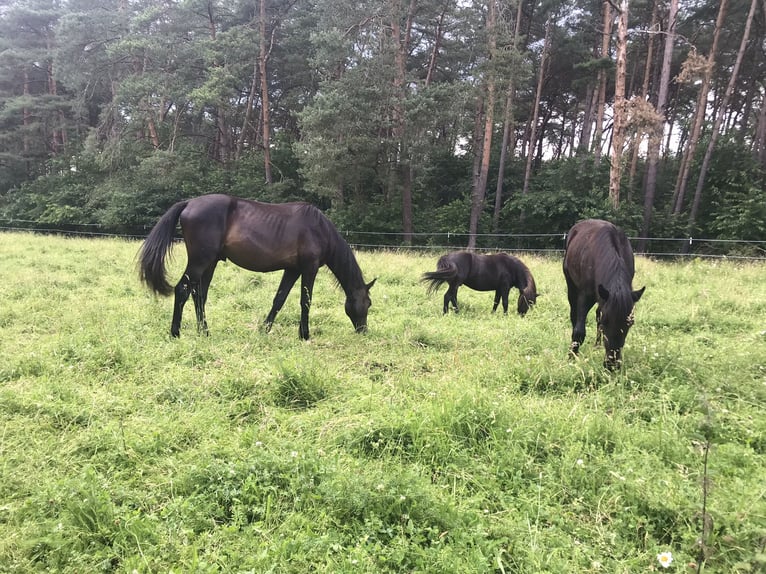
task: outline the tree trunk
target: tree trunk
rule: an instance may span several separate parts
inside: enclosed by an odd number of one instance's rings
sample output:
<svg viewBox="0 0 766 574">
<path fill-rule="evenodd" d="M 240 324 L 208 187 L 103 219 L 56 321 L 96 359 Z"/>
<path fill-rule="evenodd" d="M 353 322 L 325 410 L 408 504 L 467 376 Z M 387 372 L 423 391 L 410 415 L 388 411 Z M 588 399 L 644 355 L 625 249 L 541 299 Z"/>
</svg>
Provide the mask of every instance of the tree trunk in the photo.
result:
<svg viewBox="0 0 766 574">
<path fill-rule="evenodd" d="M 604 125 L 604 119 L 606 100 L 606 94 L 607 74 L 603 67 L 598 74 L 598 96 L 596 112 L 596 124 L 593 145 L 594 159 L 596 166 L 599 166 L 601 161 Z M 611 11 L 611 5 L 609 0 L 604 0 L 602 5 L 603 15 L 602 44 L 600 58 L 605 59 L 610 57 L 609 49 L 611 38 L 613 17 Z"/>
<path fill-rule="evenodd" d="M 756 135 L 754 139 L 754 154 L 763 169 L 766 169 L 766 95 L 762 97 L 762 98 L 756 131 Z"/>
<path fill-rule="evenodd" d="M 474 249 L 476 245 L 476 235 L 478 231 L 478 225 L 484 206 L 488 179 L 489 165 L 491 158 L 491 147 L 494 128 L 495 86 L 495 71 L 490 68 L 487 72 L 486 87 L 486 101 L 481 162 L 478 181 L 473 190 L 469 226 L 469 234 L 468 249 Z M 487 27 L 489 35 L 489 58 L 491 62 L 495 57 L 496 47 L 496 0 L 489 0 L 489 5 Z"/>
<path fill-rule="evenodd" d="M 259 0 L 259 47 L 258 64 L 260 79 L 262 115 L 262 134 L 264 157 L 264 174 L 266 183 L 270 185 L 273 181 L 270 151 L 270 134 L 271 128 L 270 103 L 268 87 L 267 64 L 270 53 L 270 47 L 267 49 L 266 34 L 266 0 Z M 273 43 L 273 34 L 271 39 Z"/>
<path fill-rule="evenodd" d="M 546 23 L 544 40 L 537 85 L 535 97 L 533 105 L 528 146 L 524 180 L 522 190 L 522 194 L 527 194 L 529 189 L 529 183 L 531 178 L 534 152 L 536 146 L 537 128 L 537 124 L 539 117 L 539 108 L 546 70 L 548 54 L 550 49 L 550 34 L 552 18 L 550 15 Z"/>
<path fill-rule="evenodd" d="M 412 23 L 416 4 L 416 0 L 410 0 L 404 31 L 400 27 L 400 4 L 398 0 L 393 0 L 391 7 L 391 28 L 392 40 L 395 48 L 394 59 L 395 69 L 393 83 L 395 101 L 393 108 L 393 135 L 397 149 L 394 168 L 397 175 L 396 180 L 401 191 L 401 206 L 403 239 L 404 245 L 411 245 L 413 232 L 413 210 L 411 166 L 409 147 L 406 140 L 405 96 L 406 80 L 406 60 L 409 49 Z"/>
<path fill-rule="evenodd" d="M 747 18 L 744 32 L 723 100 L 720 105 L 714 124 L 699 173 L 689 218 L 688 229 L 689 235 L 693 232 L 700 204 L 706 176 L 723 121 L 737 81 L 738 75 L 747 45 L 758 0 L 752 0 Z"/>
<path fill-rule="evenodd" d="M 512 103 L 513 99 L 512 90 L 509 89 L 506 95 L 505 107 L 503 125 L 503 131 L 500 156 L 499 161 L 497 181 L 495 193 L 495 198 L 492 223 L 492 231 L 497 233 L 499 226 L 500 213 L 502 208 L 502 194 L 504 182 L 505 169 L 505 165 L 507 157 L 510 137 L 511 127 L 513 120 Z"/>
<path fill-rule="evenodd" d="M 691 166 L 702 129 L 704 123 L 707 105 L 707 98 L 709 91 L 712 72 L 714 66 L 718 43 L 727 8 L 727 0 L 721 0 L 715 27 L 711 49 L 707 59 L 706 70 L 704 74 L 697 101 L 697 107 L 689 139 L 683 155 L 671 204 L 672 214 L 679 215 L 682 209 Z"/>
<path fill-rule="evenodd" d="M 442 10 L 436 27 L 434 45 L 430 55 L 426 78 L 424 84 L 426 88 L 430 85 L 433 78 L 433 74 L 436 67 L 436 61 L 440 49 L 442 34 L 442 27 L 446 12 Z"/>
<path fill-rule="evenodd" d="M 503 198 L 503 191 L 505 171 L 505 166 L 509 149 L 510 137 L 512 132 L 512 127 L 514 123 L 513 105 L 516 87 L 513 77 L 510 77 L 506 95 L 503 125 L 503 132 L 500 157 L 499 162 L 492 225 L 493 232 L 497 232 L 499 228 L 500 213 L 502 208 Z M 518 3 L 512 43 L 514 51 L 516 49 L 519 37 L 523 2 L 519 0 Z M 515 145 L 510 146 L 511 154 Z"/>
<path fill-rule="evenodd" d="M 483 142 L 484 110 L 484 95 L 480 91 L 477 97 L 473 131 L 472 148 L 474 156 L 472 170 L 472 185 L 471 194 L 472 202 L 477 193 L 477 188 L 480 182 L 480 176 L 483 148 L 478 142 Z M 473 223 L 474 212 L 472 203 L 469 224 L 469 228 L 468 249 L 474 249 L 476 240 L 475 231 L 470 231 L 478 227 L 478 217 L 474 228 Z"/>
<path fill-rule="evenodd" d="M 628 0 L 621 0 L 618 22 L 618 39 L 617 43 L 615 87 L 613 133 L 612 152 L 611 159 L 609 193 L 610 203 L 613 209 L 618 210 L 620 202 L 620 191 L 622 171 L 622 161 L 627 110 L 626 108 L 625 93 L 628 11 L 629 7 Z"/>
<path fill-rule="evenodd" d="M 236 157 L 240 159 L 244 151 L 244 147 L 252 120 L 252 114 L 259 83 L 259 66 L 257 60 L 253 67 L 253 73 L 250 88 L 246 102 L 245 108 L 245 112 L 239 136 L 236 145 Z"/>
<path fill-rule="evenodd" d="M 668 16 L 668 22 L 663 51 L 663 56 L 656 109 L 662 119 L 655 128 L 649 139 L 645 186 L 643 217 L 641 235 L 638 246 L 640 251 L 645 251 L 650 229 L 652 213 L 655 199 L 660 147 L 665 123 L 666 123 L 665 110 L 667 99 L 675 35 L 679 0 L 671 0 Z"/>
<path fill-rule="evenodd" d="M 586 89 L 585 102 L 583 108 L 583 119 L 581 135 L 578 145 L 577 155 L 581 155 L 588 152 L 590 148 L 590 143 L 593 126 L 594 104 L 596 102 L 597 86 L 588 85 Z"/>
<path fill-rule="evenodd" d="M 646 101 L 649 93 L 649 86 L 652 70 L 652 66 L 654 55 L 654 32 L 658 29 L 659 13 L 659 4 L 660 0 L 653 1 L 652 18 L 649 30 L 652 32 L 648 35 L 647 48 L 647 53 L 645 62 L 641 93 L 642 100 Z M 635 176 L 637 169 L 640 148 L 644 137 L 643 133 L 634 138 L 631 148 L 631 158 L 628 181 L 629 195 L 632 191 L 634 186 Z M 671 33 L 670 26 L 668 32 Z"/>
</svg>

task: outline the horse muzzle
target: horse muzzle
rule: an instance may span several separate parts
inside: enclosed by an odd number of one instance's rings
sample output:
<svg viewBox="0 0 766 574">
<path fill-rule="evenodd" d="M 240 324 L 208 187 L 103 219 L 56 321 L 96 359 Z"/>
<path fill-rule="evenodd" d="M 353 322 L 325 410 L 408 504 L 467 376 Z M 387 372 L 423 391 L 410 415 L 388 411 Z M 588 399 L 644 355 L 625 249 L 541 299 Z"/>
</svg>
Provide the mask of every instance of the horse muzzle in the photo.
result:
<svg viewBox="0 0 766 574">
<path fill-rule="evenodd" d="M 366 324 L 362 324 L 360 325 L 356 325 L 355 328 L 355 332 L 358 333 L 362 333 L 362 334 L 367 332 L 367 326 Z"/>
</svg>

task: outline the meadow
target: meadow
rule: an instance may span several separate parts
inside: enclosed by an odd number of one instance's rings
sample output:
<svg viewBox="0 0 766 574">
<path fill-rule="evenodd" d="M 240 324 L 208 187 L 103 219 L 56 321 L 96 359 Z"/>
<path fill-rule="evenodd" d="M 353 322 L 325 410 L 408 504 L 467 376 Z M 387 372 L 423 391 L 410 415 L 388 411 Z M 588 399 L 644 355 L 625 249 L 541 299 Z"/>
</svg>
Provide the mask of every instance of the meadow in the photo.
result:
<svg viewBox="0 0 766 574">
<path fill-rule="evenodd" d="M 298 289 L 293 291 L 269 334 L 261 328 L 281 274 L 253 274 L 226 263 L 218 266 L 207 305 L 210 337 L 197 335 L 192 304 L 187 305 L 180 340 L 168 336 L 173 299 L 153 297 L 138 281 L 134 263 L 139 241 L 1 233 L 0 242 L 0 572 L 498 573 L 764 572 L 766 562 L 766 265 L 716 260 L 657 261 L 638 257 L 635 288 L 647 285 L 617 373 L 603 370 L 603 349 L 594 348 L 594 315 L 579 360 L 567 357 L 570 332 L 561 258 L 520 254 L 535 276 L 541 298 L 527 317 L 491 313 L 492 294 L 460 289 L 461 314 L 441 315 L 443 289 L 429 298 L 419 275 L 434 268 L 438 254 L 385 251 L 357 253 L 367 281 L 375 277 L 367 335 L 356 335 L 343 310 L 343 295 L 328 270 L 321 271 L 315 287 L 309 343 L 298 340 Z M 186 261 L 183 248 L 176 248 L 170 276 L 175 283 Z M 666 570 L 657 557 L 665 551 L 673 556 Z"/>
</svg>

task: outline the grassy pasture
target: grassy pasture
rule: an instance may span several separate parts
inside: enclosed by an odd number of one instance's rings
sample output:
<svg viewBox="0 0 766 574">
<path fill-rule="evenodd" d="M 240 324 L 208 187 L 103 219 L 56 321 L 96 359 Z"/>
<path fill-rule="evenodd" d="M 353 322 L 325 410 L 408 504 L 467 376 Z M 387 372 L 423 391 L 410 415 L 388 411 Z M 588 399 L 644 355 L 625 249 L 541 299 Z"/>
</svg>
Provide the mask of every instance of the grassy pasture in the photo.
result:
<svg viewBox="0 0 766 574">
<path fill-rule="evenodd" d="M 543 296 L 527 317 L 491 315 L 492 294 L 460 289 L 461 314 L 441 316 L 441 295 L 427 297 L 419 275 L 435 267 L 436 255 L 389 252 L 358 253 L 367 281 L 377 276 L 367 335 L 356 335 L 343 311 L 343 297 L 328 271 L 321 271 L 315 288 L 310 343 L 298 340 L 298 288 L 291 294 L 270 335 L 259 330 L 277 286 L 280 274 L 258 275 L 221 263 L 212 284 L 208 306 L 209 338 L 196 335 L 191 302 L 187 306 L 180 340 L 168 337 L 173 300 L 151 296 L 138 282 L 134 264 L 139 242 L 110 239 L 71 239 L 14 233 L 0 235 L 0 572 L 244 572 L 623 573 L 661 571 L 657 553 L 673 552 L 669 572 L 757 572 L 766 570 L 766 265 L 718 261 L 660 262 L 638 258 L 635 287 L 647 286 L 624 351 L 624 370 L 610 375 L 602 369 L 603 350 L 593 347 L 593 316 L 580 360 L 568 360 L 569 325 L 561 260 L 524 255 Z M 186 256 L 180 247 L 170 268 L 175 282 Z"/>
</svg>

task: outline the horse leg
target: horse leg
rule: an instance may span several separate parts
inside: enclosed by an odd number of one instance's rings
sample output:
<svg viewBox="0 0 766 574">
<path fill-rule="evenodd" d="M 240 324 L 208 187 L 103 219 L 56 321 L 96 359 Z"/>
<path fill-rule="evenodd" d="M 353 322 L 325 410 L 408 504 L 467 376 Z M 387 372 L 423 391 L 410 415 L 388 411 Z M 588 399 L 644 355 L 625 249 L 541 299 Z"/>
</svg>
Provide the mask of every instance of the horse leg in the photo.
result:
<svg viewBox="0 0 766 574">
<path fill-rule="evenodd" d="M 283 306 L 289 293 L 300 275 L 299 271 L 292 269 L 285 269 L 277 291 L 274 297 L 272 307 L 264 322 L 266 332 L 269 332 L 275 320 L 276 316 Z"/>
<path fill-rule="evenodd" d="M 578 354 L 579 349 L 585 338 L 586 332 L 585 321 L 588 311 L 593 303 L 588 306 L 584 297 L 570 280 L 567 276 L 567 292 L 570 309 L 570 321 L 572 325 L 572 334 L 571 339 L 570 352 L 574 355 Z"/>
<path fill-rule="evenodd" d="M 494 302 L 492 309 L 492 313 L 495 313 L 500 302 L 501 298 L 501 293 L 500 289 L 499 289 L 495 291 Z"/>
<path fill-rule="evenodd" d="M 503 311 L 507 316 L 508 308 L 508 300 L 509 296 L 510 286 L 506 287 L 504 287 L 503 286 L 501 295 L 502 301 Z"/>
<path fill-rule="evenodd" d="M 304 340 L 309 340 L 309 313 L 313 291 L 314 282 L 318 269 L 314 269 L 303 272 L 301 278 L 301 315 L 299 333 L 300 338 Z"/>
<path fill-rule="evenodd" d="M 209 332 L 206 320 L 205 309 L 209 288 L 217 263 L 215 261 L 211 266 L 206 269 L 202 275 L 198 286 L 192 290 L 192 294 L 194 302 L 197 321 L 197 331 L 202 333 L 207 336 Z"/>
<path fill-rule="evenodd" d="M 448 311 L 450 302 L 451 303 L 456 313 L 460 310 L 458 308 L 457 297 L 457 293 L 459 286 L 458 284 L 450 284 L 448 289 L 444 297 L 444 307 L 443 311 L 445 315 Z"/>
<path fill-rule="evenodd" d="M 171 335 L 176 338 L 180 336 L 180 330 L 183 308 L 194 287 L 188 274 L 189 273 L 185 273 L 175 287 L 174 292 L 175 292 L 173 318 L 171 324 Z"/>
<path fill-rule="evenodd" d="M 589 311 L 596 302 L 591 300 L 581 294 L 575 297 L 577 298 L 573 307 L 570 299 L 570 317 L 573 327 L 571 348 L 570 349 L 572 353 L 577 354 L 586 336 L 586 319 Z"/>
<path fill-rule="evenodd" d="M 597 328 L 596 333 L 596 338 L 595 345 L 597 346 L 601 345 L 603 332 L 601 324 L 601 317 L 602 313 L 600 305 L 596 309 L 596 324 Z"/>
</svg>

